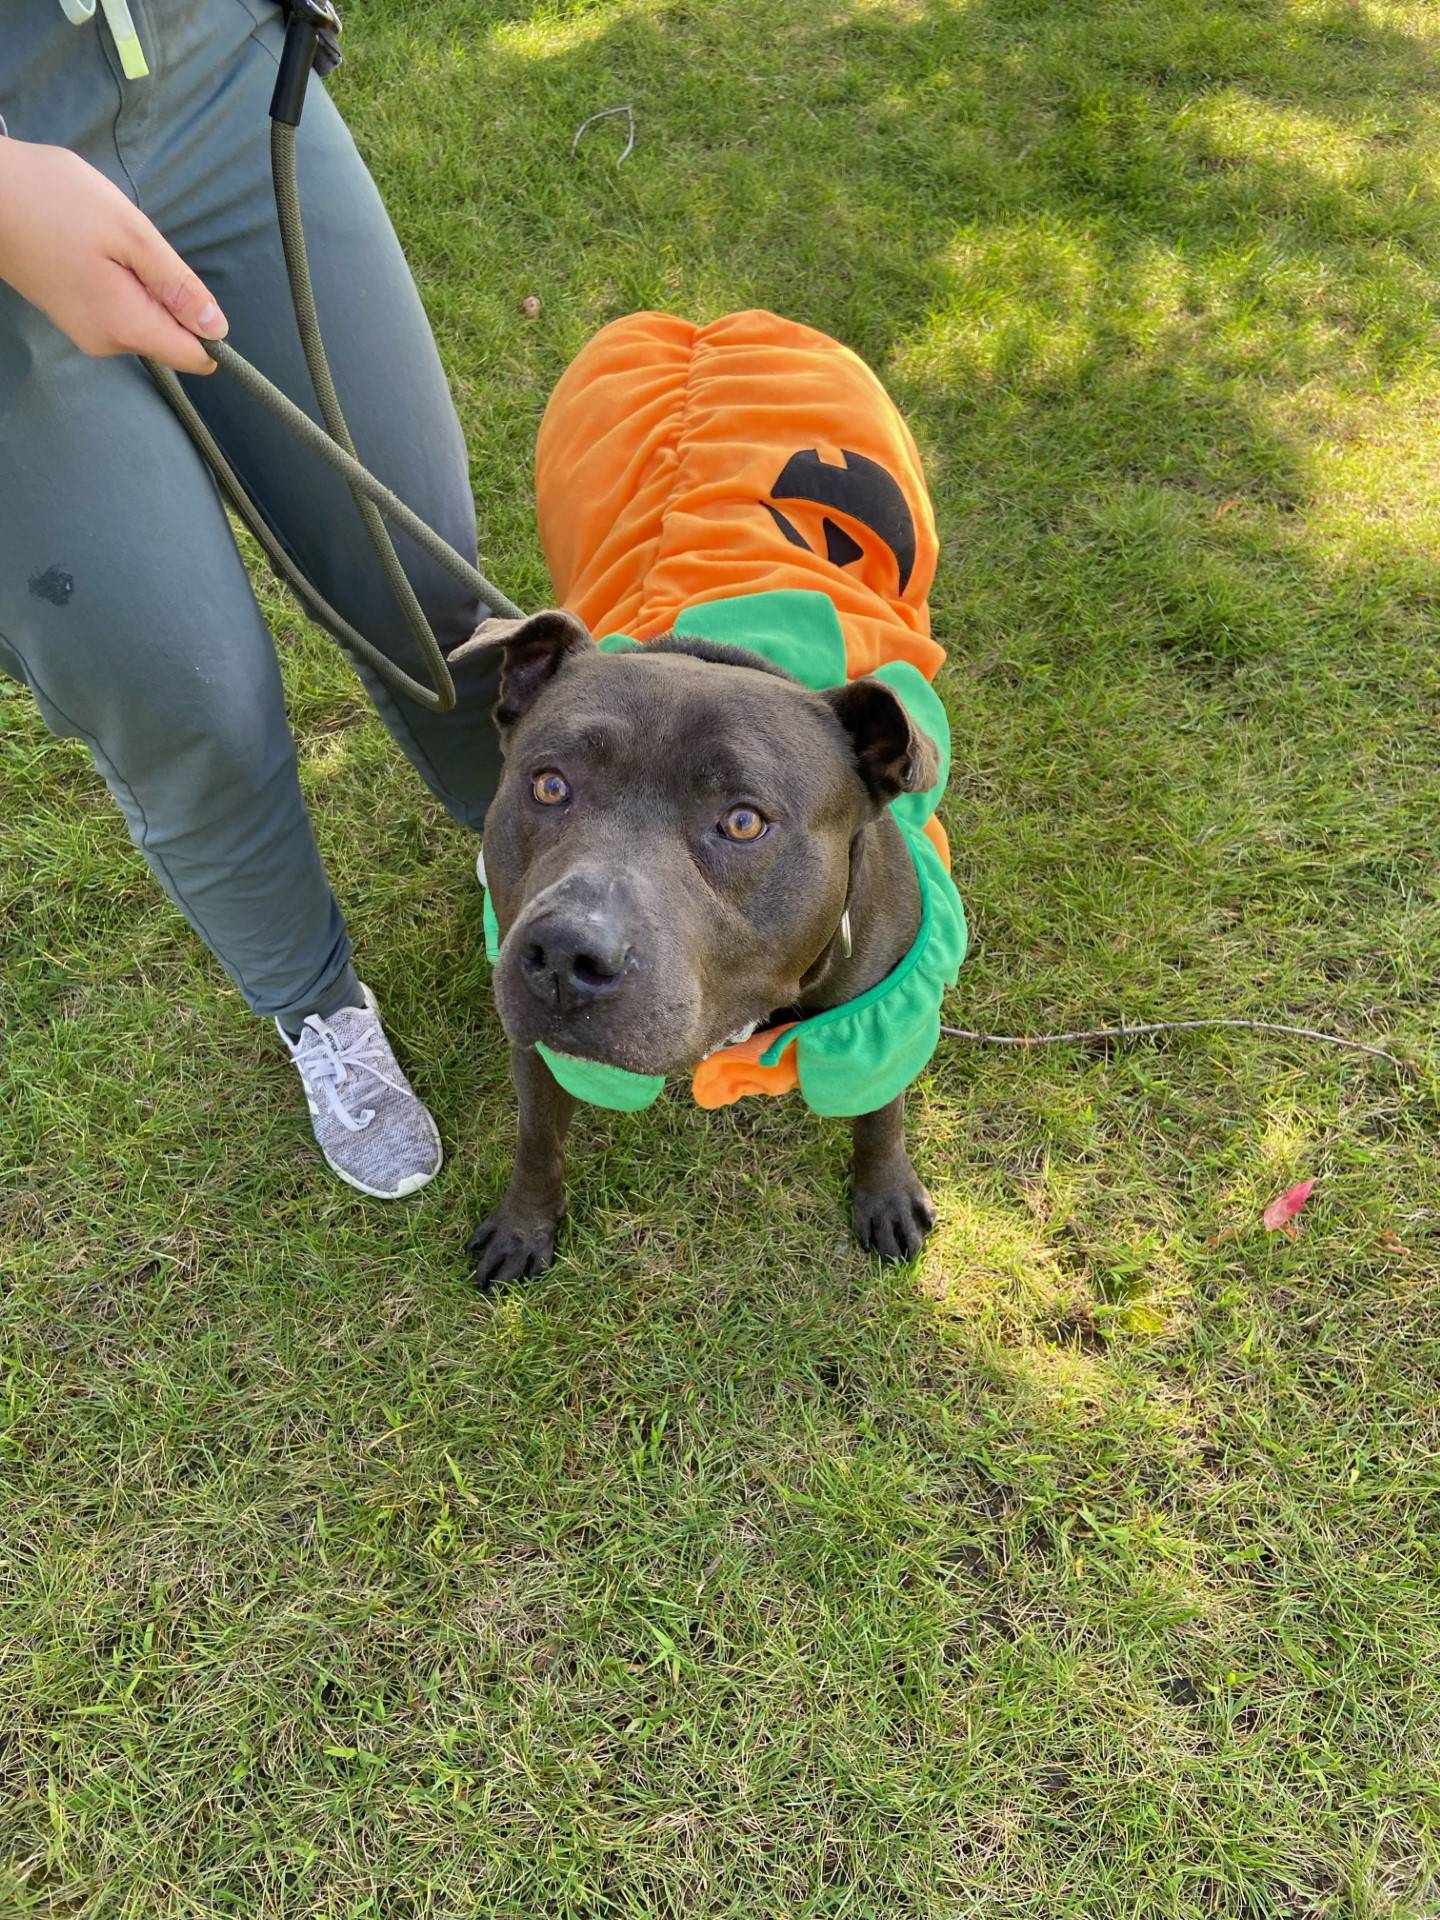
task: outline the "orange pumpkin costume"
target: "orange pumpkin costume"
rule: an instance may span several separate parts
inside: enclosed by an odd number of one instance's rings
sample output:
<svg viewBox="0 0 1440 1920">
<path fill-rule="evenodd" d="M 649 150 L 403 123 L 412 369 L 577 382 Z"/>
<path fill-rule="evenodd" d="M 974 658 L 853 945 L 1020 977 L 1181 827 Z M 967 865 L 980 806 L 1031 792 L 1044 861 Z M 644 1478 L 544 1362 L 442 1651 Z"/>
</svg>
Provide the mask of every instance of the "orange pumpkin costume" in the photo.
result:
<svg viewBox="0 0 1440 1920">
<path fill-rule="evenodd" d="M 838 617 L 849 679 L 903 662 L 930 681 L 945 656 L 931 636 L 927 599 L 939 553 L 934 521 L 913 436 L 874 373 L 853 352 L 812 328 L 754 309 L 699 326 L 667 314 L 639 313 L 610 324 L 586 345 L 559 380 L 537 437 L 537 517 L 558 599 L 598 635 L 650 640 L 675 628 L 701 632 L 723 623 L 718 606 L 708 620 L 700 608 L 776 592 L 826 596 Z M 721 1106 L 749 1093 L 788 1091 L 800 1082 L 796 1049 L 776 1047 L 785 1029 L 772 1029 L 709 1056 L 695 1070 L 692 1093 L 703 1107 Z M 939 854 L 947 899 L 949 851 L 934 815 L 915 824 Z M 950 913 L 952 962 L 964 955 L 964 921 L 957 895 Z M 637 1083 L 633 1105 L 654 1096 Z M 926 688 L 941 732 L 944 714 Z"/>
<path fill-rule="evenodd" d="M 682 609 L 713 600 L 778 589 L 818 590 L 832 599 L 844 630 L 850 678 L 903 658 L 931 680 L 945 656 L 931 637 L 927 599 L 939 553 L 933 516 L 914 439 L 877 377 L 858 356 L 821 332 L 756 309 L 702 325 L 648 311 L 613 322 L 588 342 L 563 375 L 546 409 L 537 444 L 536 484 L 539 528 L 559 600 L 600 636 L 617 630 L 644 640 L 667 632 Z"/>
</svg>

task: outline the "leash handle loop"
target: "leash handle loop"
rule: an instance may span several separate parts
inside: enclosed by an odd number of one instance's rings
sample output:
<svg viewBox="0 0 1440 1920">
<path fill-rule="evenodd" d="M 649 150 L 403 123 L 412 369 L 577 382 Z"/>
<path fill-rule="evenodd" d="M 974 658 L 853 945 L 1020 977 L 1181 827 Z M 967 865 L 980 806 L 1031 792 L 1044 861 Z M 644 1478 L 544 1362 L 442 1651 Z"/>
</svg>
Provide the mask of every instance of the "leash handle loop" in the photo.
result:
<svg viewBox="0 0 1440 1920">
<path fill-rule="evenodd" d="M 271 121 L 271 157 L 275 199 L 296 324 L 324 426 L 314 420 L 225 341 L 202 341 L 211 358 L 344 479 L 423 663 L 429 684 L 405 671 L 338 613 L 296 564 L 225 457 L 174 373 L 147 360 L 144 364 L 213 471 L 228 502 L 308 611 L 391 689 L 431 712 L 445 713 L 456 707 L 456 693 L 446 658 L 398 558 L 384 522 L 388 517 L 425 553 L 473 593 L 488 613 L 520 619 L 522 610 L 361 464 L 348 430 L 325 355 L 306 254 L 296 174 L 295 121 L 280 114 Z M 291 76 L 284 89 L 298 119 L 311 62 L 325 35 L 316 25 L 317 14 L 339 23 L 328 0 L 294 0 L 286 47 L 296 47 Z"/>
</svg>

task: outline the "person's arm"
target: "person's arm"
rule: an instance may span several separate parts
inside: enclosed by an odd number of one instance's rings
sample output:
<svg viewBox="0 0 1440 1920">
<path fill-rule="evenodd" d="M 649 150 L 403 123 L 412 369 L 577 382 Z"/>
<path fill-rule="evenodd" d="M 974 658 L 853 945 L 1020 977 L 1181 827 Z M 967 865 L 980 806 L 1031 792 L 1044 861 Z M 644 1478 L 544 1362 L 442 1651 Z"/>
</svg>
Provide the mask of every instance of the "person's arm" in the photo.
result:
<svg viewBox="0 0 1440 1920">
<path fill-rule="evenodd" d="M 141 211 L 95 168 L 66 149 L 0 137 L 0 276 L 41 311 L 87 355 L 141 354 L 181 371 L 207 374 L 215 367 L 195 336 L 223 337 L 228 325 L 208 290 Z"/>
</svg>

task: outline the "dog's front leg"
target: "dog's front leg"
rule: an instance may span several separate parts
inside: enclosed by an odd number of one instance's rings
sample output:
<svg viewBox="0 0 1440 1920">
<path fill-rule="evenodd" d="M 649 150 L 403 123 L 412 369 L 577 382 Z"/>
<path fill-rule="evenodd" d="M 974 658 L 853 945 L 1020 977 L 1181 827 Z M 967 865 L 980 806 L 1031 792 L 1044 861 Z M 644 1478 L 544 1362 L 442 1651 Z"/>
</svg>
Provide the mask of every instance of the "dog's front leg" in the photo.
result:
<svg viewBox="0 0 1440 1920">
<path fill-rule="evenodd" d="M 937 1214 L 928 1192 L 918 1178 L 907 1153 L 904 1134 L 904 1093 L 884 1107 L 853 1119 L 853 1220 L 861 1244 L 887 1261 L 905 1260 L 917 1254 L 934 1224 Z"/>
<path fill-rule="evenodd" d="M 575 1099 L 559 1086 L 536 1051 L 516 1047 L 511 1050 L 512 1075 L 518 1098 L 518 1142 L 510 1183 L 498 1206 L 476 1229 L 467 1247 L 476 1257 L 476 1281 L 483 1288 L 491 1288 L 543 1272 L 552 1262 L 556 1231 L 564 1212 L 565 1137 L 576 1105 Z"/>
</svg>

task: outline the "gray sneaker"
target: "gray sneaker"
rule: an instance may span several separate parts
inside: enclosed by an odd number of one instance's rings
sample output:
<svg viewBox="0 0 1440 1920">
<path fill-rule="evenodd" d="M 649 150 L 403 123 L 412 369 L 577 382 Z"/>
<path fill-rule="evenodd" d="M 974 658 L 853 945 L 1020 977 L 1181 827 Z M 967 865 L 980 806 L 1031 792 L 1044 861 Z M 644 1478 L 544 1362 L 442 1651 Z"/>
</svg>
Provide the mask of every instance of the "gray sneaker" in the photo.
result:
<svg viewBox="0 0 1440 1920">
<path fill-rule="evenodd" d="M 308 1016 L 298 1041 L 280 1033 L 302 1077 L 315 1136 L 329 1166 L 345 1182 L 371 1197 L 398 1198 L 422 1188 L 441 1167 L 443 1154 L 436 1124 L 399 1067 L 382 1026 L 374 995 L 364 987 L 365 1006 L 341 1009 L 327 1018 Z"/>
</svg>

